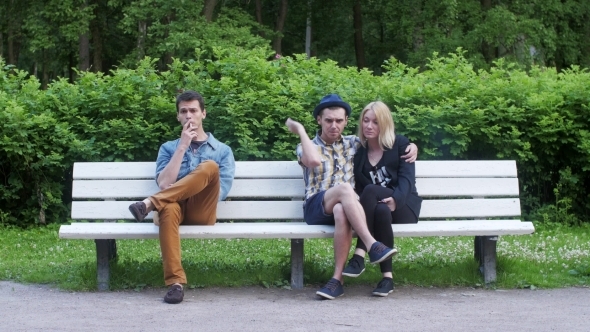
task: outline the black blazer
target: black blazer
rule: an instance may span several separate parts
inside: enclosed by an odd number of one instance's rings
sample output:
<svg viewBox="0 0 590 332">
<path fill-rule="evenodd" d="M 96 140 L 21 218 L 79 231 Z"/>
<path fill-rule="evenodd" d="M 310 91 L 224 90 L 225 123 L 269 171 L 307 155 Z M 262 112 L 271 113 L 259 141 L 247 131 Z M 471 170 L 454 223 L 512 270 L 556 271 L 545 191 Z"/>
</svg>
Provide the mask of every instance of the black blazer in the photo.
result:
<svg viewBox="0 0 590 332">
<path fill-rule="evenodd" d="M 420 213 L 422 198 L 418 194 L 415 184 L 415 164 L 406 162 L 399 157 L 406 154 L 405 150 L 410 142 L 405 136 L 397 135 L 394 145 L 391 149 L 384 151 L 383 156 L 379 164 L 384 165 L 392 180 L 386 186 L 394 190 L 392 197 L 395 199 L 397 208 L 407 205 L 414 213 L 418 218 Z M 366 186 L 373 183 L 371 179 L 366 177 L 362 171 L 365 164 L 369 162 L 366 148 L 361 146 L 354 157 L 355 190 L 359 196 Z"/>
</svg>

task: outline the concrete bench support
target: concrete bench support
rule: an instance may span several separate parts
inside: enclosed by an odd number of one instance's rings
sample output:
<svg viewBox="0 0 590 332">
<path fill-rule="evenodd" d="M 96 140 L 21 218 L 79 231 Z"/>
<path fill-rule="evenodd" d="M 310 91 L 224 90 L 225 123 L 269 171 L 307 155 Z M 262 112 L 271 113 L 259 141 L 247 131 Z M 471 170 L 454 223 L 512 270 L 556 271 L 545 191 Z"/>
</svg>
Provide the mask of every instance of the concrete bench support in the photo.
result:
<svg viewBox="0 0 590 332">
<path fill-rule="evenodd" d="M 294 289 L 299 289 L 303 288 L 304 282 L 303 268 L 304 264 L 304 239 L 291 239 L 291 287 Z"/>
<path fill-rule="evenodd" d="M 105 291 L 109 289 L 110 269 L 110 262 L 116 259 L 117 255 L 116 241 L 113 239 L 97 239 L 95 240 L 97 255 L 97 287 L 99 291 Z"/>
</svg>

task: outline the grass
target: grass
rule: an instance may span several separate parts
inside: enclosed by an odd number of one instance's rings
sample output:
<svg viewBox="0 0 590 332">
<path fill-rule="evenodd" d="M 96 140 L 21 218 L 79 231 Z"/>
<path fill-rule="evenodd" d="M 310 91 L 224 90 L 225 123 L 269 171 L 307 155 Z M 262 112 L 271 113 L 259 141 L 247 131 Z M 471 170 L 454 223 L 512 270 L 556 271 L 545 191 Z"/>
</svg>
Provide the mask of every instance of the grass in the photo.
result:
<svg viewBox="0 0 590 332">
<path fill-rule="evenodd" d="M 497 281 L 493 288 L 555 288 L 573 286 L 590 286 L 590 225 L 576 227 L 536 224 L 537 231 L 534 235 L 500 237 L 498 243 Z M 94 242 L 89 240 L 64 240 L 58 238 L 59 224 L 28 229 L 0 226 L 0 279 L 29 283 L 53 284 L 63 289 L 78 290 L 96 290 L 96 257 Z M 290 239 L 263 240 L 235 239 L 231 240 L 182 240 L 183 264 L 189 280 L 188 287 L 234 286 L 259 285 L 266 287 L 288 287 L 290 270 Z M 394 279 L 397 285 L 409 285 L 443 287 L 460 286 L 481 287 L 483 282 L 473 257 L 473 237 L 468 237 L 396 238 L 396 246 L 400 252 L 394 260 Z M 130 289 L 140 290 L 146 287 L 164 287 L 158 240 L 122 240 L 117 242 L 119 258 L 111 264 L 111 290 Z M 321 284 L 331 277 L 333 266 L 332 240 L 328 239 L 305 240 L 305 284 Z M 379 266 L 367 265 L 367 271 L 357 279 L 345 278 L 347 284 L 376 284 L 380 278 Z"/>
</svg>

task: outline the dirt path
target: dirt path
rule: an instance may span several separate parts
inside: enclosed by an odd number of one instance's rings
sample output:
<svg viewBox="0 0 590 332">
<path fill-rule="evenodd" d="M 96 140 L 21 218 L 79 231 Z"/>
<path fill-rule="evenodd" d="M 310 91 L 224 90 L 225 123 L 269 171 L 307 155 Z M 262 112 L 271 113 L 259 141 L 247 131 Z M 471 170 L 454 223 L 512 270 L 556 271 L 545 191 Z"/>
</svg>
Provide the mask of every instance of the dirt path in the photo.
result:
<svg viewBox="0 0 590 332">
<path fill-rule="evenodd" d="M 370 297 L 371 288 L 367 286 L 346 287 L 344 296 L 333 301 L 318 300 L 315 296 L 315 287 L 294 291 L 256 287 L 236 288 L 214 288 L 187 290 L 184 302 L 178 305 L 168 305 L 161 300 L 166 289 L 153 289 L 136 292 L 81 293 L 60 291 L 47 286 L 29 285 L 0 281 L 0 331 L 238 331 L 445 331 L 590 331 L 590 288 L 572 288 L 553 290 L 488 290 L 464 288 L 449 288 L 445 289 L 404 287 L 398 288 L 387 298 Z"/>
</svg>

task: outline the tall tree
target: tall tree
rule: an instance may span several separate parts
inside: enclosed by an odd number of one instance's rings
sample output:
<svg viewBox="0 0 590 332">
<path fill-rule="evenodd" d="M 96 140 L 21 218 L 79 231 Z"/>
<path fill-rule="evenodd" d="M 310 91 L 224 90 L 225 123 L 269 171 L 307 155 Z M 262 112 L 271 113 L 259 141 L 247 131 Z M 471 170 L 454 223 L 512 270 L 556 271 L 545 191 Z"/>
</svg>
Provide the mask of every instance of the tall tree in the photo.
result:
<svg viewBox="0 0 590 332">
<path fill-rule="evenodd" d="M 484 39 L 483 41 L 482 39 L 481 51 L 484 58 L 486 62 L 490 63 L 495 57 L 495 49 Z M 492 0 L 480 0 L 481 6 L 483 12 L 482 16 L 485 20 L 486 14 L 492 7 Z"/>
<path fill-rule="evenodd" d="M 255 11 L 256 21 L 259 23 L 257 24 L 263 25 L 262 10 L 262 1 L 260 0 L 256 0 L 255 3 Z M 262 29 L 259 33 L 260 36 L 264 38 L 265 36 L 264 30 L 263 32 Z"/>
<path fill-rule="evenodd" d="M 273 47 L 274 51 L 278 54 L 282 54 L 282 41 L 284 29 L 288 8 L 288 0 L 280 0 L 280 4 L 276 21 L 275 30 L 277 34 L 273 40 Z"/>
<path fill-rule="evenodd" d="M 90 42 L 89 38 L 88 33 L 84 33 L 79 36 L 79 53 L 78 70 L 82 71 L 86 71 L 90 69 Z"/>
<path fill-rule="evenodd" d="M 95 6 L 93 12 L 94 16 L 90 23 L 90 29 L 92 38 L 93 62 L 93 72 L 102 72 L 103 70 L 104 35 L 106 28 L 106 23 L 107 5 L 106 0 L 93 0 Z"/>
<path fill-rule="evenodd" d="M 355 52 L 358 70 L 366 67 L 365 54 L 363 36 L 362 19 L 361 0 L 355 0 L 353 8 L 354 36 Z"/>
<path fill-rule="evenodd" d="M 78 54 L 80 46 L 80 35 L 87 32 L 89 23 L 93 16 L 93 6 L 89 5 L 85 7 L 81 6 L 85 0 L 29 0 L 27 11 L 23 23 L 23 32 L 26 36 L 28 56 L 41 68 L 41 74 L 42 85 L 46 86 L 50 80 L 62 76 L 72 77 L 72 68 L 68 67 L 72 53 Z"/>
<path fill-rule="evenodd" d="M 205 17 L 206 22 L 212 22 L 215 9 L 219 1 L 217 0 L 205 0 L 204 3 L 203 9 L 201 14 Z"/>
<path fill-rule="evenodd" d="M 90 69 L 90 43 L 89 34 L 84 31 L 79 36 L 79 43 L 78 70 L 82 71 L 86 71 Z M 81 5 L 81 10 L 84 11 L 88 6 L 88 0 L 85 0 Z"/>
<path fill-rule="evenodd" d="M 21 49 L 22 33 L 22 23 L 25 15 L 25 9 L 28 5 L 27 1 L 8 0 L 4 2 L 3 19 L 6 23 L 7 60 L 8 64 L 16 65 L 18 62 L 19 54 Z"/>
<path fill-rule="evenodd" d="M 312 0 L 308 0 L 308 13 L 306 19 L 306 26 L 305 47 L 305 52 L 307 56 L 307 58 L 311 58 L 311 53 L 312 31 L 312 13 L 311 4 Z"/>
<path fill-rule="evenodd" d="M 133 52 L 120 61 L 129 66 L 134 66 L 139 58 L 145 56 L 160 59 L 158 64 L 160 69 L 165 70 L 173 58 L 187 59 L 196 57 L 195 49 L 199 49 L 199 57 L 212 56 L 214 47 L 226 48 L 239 45 L 248 48 L 266 45 L 267 41 L 255 35 L 261 28 L 252 17 L 239 8 L 223 6 L 219 10 L 219 14 L 211 17 L 212 21 L 208 22 L 205 16 L 206 8 L 194 8 L 190 6 L 179 6 L 175 3 L 167 0 L 135 0 L 124 4 L 121 9 L 124 15 L 118 26 L 123 29 L 125 34 L 135 39 Z M 270 30 L 262 28 L 267 34 Z"/>
</svg>

